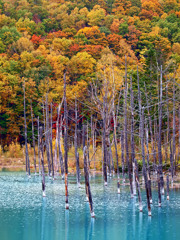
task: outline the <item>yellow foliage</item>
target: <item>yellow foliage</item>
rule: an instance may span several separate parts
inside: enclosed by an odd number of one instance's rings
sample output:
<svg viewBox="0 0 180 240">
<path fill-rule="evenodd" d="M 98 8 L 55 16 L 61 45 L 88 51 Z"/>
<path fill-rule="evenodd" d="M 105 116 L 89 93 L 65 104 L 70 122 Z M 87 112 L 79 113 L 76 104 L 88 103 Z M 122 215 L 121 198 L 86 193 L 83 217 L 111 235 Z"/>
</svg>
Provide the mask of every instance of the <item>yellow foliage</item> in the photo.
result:
<svg viewBox="0 0 180 240">
<path fill-rule="evenodd" d="M 12 19 L 4 14 L 1 15 L 0 13 L 0 28 L 1 28 L 6 25 L 7 27 L 7 25 L 15 22 L 15 21 L 16 20 Z"/>
<path fill-rule="evenodd" d="M 102 90 L 102 96 L 100 96 L 101 100 L 107 91 L 107 94 L 110 101 L 111 98 L 113 93 L 114 97 L 116 94 L 123 82 L 124 71 L 122 71 L 118 64 L 118 60 L 116 56 L 111 52 L 109 48 L 105 48 L 102 52 L 102 55 L 100 60 L 98 61 L 97 66 L 97 77 L 100 82 L 102 82 L 103 89 Z"/>
<path fill-rule="evenodd" d="M 80 52 L 76 54 L 78 55 L 73 56 L 70 61 L 69 64 L 69 70 L 70 74 L 72 74 L 85 75 L 93 72 L 94 67 L 96 63 L 96 61 L 91 55 L 86 52 Z"/>
<path fill-rule="evenodd" d="M 172 49 L 173 53 L 175 53 L 179 55 L 180 55 L 180 43 L 174 43 Z"/>
<path fill-rule="evenodd" d="M 101 26 L 102 21 L 105 19 L 106 13 L 105 9 L 101 8 L 99 5 L 95 5 L 92 10 L 88 13 L 89 24 L 92 26 L 99 26 L 99 25 Z"/>
<path fill-rule="evenodd" d="M 56 38 L 53 40 L 52 47 L 54 51 L 58 51 L 60 54 L 64 54 L 66 50 L 67 51 L 68 50 L 72 43 L 72 40 L 64 38 L 60 39 L 61 38 Z"/>
<path fill-rule="evenodd" d="M 88 83 L 87 85 L 88 80 L 85 81 L 83 80 L 79 81 L 76 84 L 72 85 L 67 85 L 67 99 L 70 100 L 74 100 L 75 98 L 79 98 L 81 97 L 82 99 L 83 95 L 85 98 L 85 95 L 84 95 L 87 89 Z"/>
<path fill-rule="evenodd" d="M 4 148 L 6 152 L 5 155 L 7 157 L 16 158 L 23 157 L 23 151 L 20 144 L 16 141 L 17 142 L 12 142 L 9 146 L 5 146 L 5 148 Z"/>
<path fill-rule="evenodd" d="M 33 54 L 26 51 L 25 51 L 23 52 L 22 52 L 20 56 L 21 60 L 22 67 L 26 68 L 24 69 L 29 69 L 31 67 L 31 63 L 34 59 Z"/>
<path fill-rule="evenodd" d="M 32 34 L 31 32 L 33 27 L 34 28 L 36 27 L 36 23 L 32 20 L 31 20 L 28 18 L 22 19 L 24 18 L 20 18 L 16 23 L 15 25 L 16 25 L 18 31 L 21 32 L 29 32 L 27 33 Z"/>
<path fill-rule="evenodd" d="M 30 52 L 34 50 L 33 43 L 28 39 L 24 37 L 21 37 L 15 44 L 15 46 L 17 49 L 19 53 L 23 52 L 25 51 Z"/>
</svg>

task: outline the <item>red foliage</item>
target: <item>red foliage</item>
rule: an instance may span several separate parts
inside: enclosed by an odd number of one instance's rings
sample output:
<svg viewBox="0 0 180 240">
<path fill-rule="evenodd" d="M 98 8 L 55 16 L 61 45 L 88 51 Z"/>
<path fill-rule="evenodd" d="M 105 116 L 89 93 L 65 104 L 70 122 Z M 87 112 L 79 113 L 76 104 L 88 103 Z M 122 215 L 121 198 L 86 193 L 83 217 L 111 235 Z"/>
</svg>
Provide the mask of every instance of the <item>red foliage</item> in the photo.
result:
<svg viewBox="0 0 180 240">
<path fill-rule="evenodd" d="M 80 48 L 80 46 L 79 45 L 75 43 L 76 44 L 71 45 L 69 49 L 69 55 L 72 56 L 79 52 Z"/>
<path fill-rule="evenodd" d="M 31 40 L 36 47 L 38 47 L 41 42 L 42 42 L 41 36 L 42 35 L 38 36 L 34 34 L 31 39 Z"/>
</svg>

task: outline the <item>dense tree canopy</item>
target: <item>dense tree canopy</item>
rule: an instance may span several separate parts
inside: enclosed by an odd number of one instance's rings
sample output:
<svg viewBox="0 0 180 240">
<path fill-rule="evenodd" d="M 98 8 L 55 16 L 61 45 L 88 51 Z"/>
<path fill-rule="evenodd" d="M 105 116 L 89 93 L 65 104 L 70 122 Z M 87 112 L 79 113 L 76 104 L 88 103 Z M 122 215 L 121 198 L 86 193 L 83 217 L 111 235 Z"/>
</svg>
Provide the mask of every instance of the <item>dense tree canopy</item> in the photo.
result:
<svg viewBox="0 0 180 240">
<path fill-rule="evenodd" d="M 8 144 L 19 136 L 23 138 L 23 82 L 25 78 L 26 85 L 27 114 L 30 114 L 30 99 L 33 100 L 33 108 L 35 113 L 40 115 L 41 104 L 44 100 L 46 92 L 49 92 L 49 98 L 55 105 L 62 98 L 63 92 L 63 71 L 67 70 L 67 97 L 70 101 L 77 94 L 79 99 L 88 97 L 88 92 L 92 81 L 102 78 L 103 64 L 108 64 L 108 70 L 105 75 L 113 70 L 117 88 L 123 81 L 125 54 L 128 58 L 128 67 L 132 74 L 138 63 L 140 67 L 140 74 L 143 80 L 154 85 L 154 89 L 156 89 L 157 70 L 156 72 L 157 63 L 165 68 L 170 62 L 173 66 L 170 71 L 175 71 L 178 80 L 180 57 L 180 4 L 178 0 L 137 0 L 110 0 L 106 1 L 102 0 L 85 1 L 79 0 L 56 0 L 52 1 L 48 0 L 0 0 L 0 127 L 0 134 L 3 145 Z"/>
</svg>

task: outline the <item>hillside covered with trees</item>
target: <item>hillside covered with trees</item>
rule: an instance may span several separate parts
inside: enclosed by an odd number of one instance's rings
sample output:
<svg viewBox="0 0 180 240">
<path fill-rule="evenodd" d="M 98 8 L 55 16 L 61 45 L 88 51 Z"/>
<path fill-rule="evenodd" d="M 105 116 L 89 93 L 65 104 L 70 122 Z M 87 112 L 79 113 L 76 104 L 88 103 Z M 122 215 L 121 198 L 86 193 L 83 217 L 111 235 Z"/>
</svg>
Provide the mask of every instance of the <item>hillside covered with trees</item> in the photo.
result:
<svg viewBox="0 0 180 240">
<path fill-rule="evenodd" d="M 23 87 L 25 83 L 26 110 L 28 130 L 28 141 L 32 143 L 31 122 L 31 101 L 35 121 L 38 115 L 43 125 L 43 112 L 47 95 L 48 97 L 48 104 L 52 103 L 53 113 L 53 122 L 57 119 L 57 107 L 63 96 L 63 75 L 66 71 L 67 89 L 67 98 L 69 118 L 69 124 L 74 127 L 72 119 L 74 116 L 75 98 L 78 102 L 78 110 L 81 117 L 80 125 L 84 119 L 90 122 L 91 113 L 96 120 L 101 121 L 99 114 L 99 105 L 93 96 L 97 94 L 99 100 L 103 101 L 103 79 L 108 79 L 108 98 L 114 97 L 115 105 L 120 107 L 116 114 L 120 117 L 119 125 L 123 120 L 123 93 L 118 104 L 119 92 L 124 89 L 125 64 L 125 55 L 127 59 L 128 85 L 132 76 L 132 88 L 137 95 L 137 65 L 140 81 L 140 87 L 142 95 L 142 104 L 147 102 L 145 93 L 148 93 L 153 119 L 157 117 L 157 106 L 159 91 L 160 67 L 163 71 L 163 99 L 172 97 L 173 78 L 176 83 L 176 95 L 178 99 L 178 91 L 180 72 L 180 4 L 178 0 L 95 0 L 91 1 L 85 0 L 68 1 L 64 0 L 55 0 L 51 1 L 45 0 L 0 0 L 0 143 L 3 148 L 16 140 L 24 145 L 24 98 Z M 170 123 L 172 126 L 172 101 L 169 101 L 170 113 Z M 163 117 L 163 128 L 167 122 L 167 114 Z M 135 96 L 136 111 L 138 108 L 138 100 Z M 55 123 L 52 131 L 55 135 Z M 71 128 L 69 136 L 74 134 Z M 113 119 L 110 126 L 113 130 Z M 135 117 L 138 123 L 138 113 Z M 169 91 L 165 90 L 167 84 Z M 167 110 L 164 105 L 163 111 Z"/>
</svg>

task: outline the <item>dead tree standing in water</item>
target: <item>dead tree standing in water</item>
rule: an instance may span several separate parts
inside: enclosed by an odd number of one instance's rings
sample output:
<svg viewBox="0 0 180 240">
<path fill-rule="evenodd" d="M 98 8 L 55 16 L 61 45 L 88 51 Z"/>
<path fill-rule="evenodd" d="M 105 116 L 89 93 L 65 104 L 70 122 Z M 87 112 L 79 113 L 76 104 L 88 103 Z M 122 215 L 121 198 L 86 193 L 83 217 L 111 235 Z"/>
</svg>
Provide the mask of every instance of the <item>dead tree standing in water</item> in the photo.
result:
<svg viewBox="0 0 180 240">
<path fill-rule="evenodd" d="M 152 203 L 152 197 L 151 182 L 151 173 L 149 159 L 149 138 L 148 125 L 146 119 L 145 121 L 145 132 L 146 138 L 144 139 L 146 139 L 145 143 L 146 141 L 146 146 L 147 152 L 146 156 L 147 160 L 147 178 L 149 191 L 150 203 Z"/>
<path fill-rule="evenodd" d="M 103 105 L 103 153 L 104 159 L 103 164 L 103 168 L 104 182 L 106 187 L 107 183 L 107 148 L 106 133 L 107 130 L 106 123 L 107 122 L 106 117 L 107 111 L 105 98 L 104 96 Z"/>
<path fill-rule="evenodd" d="M 26 106 L 25 91 L 25 78 L 24 80 L 24 84 L 23 88 L 24 94 L 24 124 L 25 132 L 24 130 L 25 134 L 25 150 L 26 166 L 26 172 L 29 176 L 30 178 L 30 163 L 28 150 L 27 137 L 27 130 L 26 115 Z"/>
<path fill-rule="evenodd" d="M 61 148 L 60 137 L 60 131 L 62 124 L 62 118 L 61 121 L 60 120 L 60 113 L 61 109 L 64 99 L 65 98 L 63 98 L 57 109 L 57 113 L 56 128 L 56 139 L 54 152 L 54 156 L 55 170 L 58 171 L 59 167 L 58 168 L 57 157 L 57 149 L 58 147 L 59 155 L 59 162 L 61 169 L 61 174 L 63 180 L 64 178 L 64 171 L 63 160 Z M 59 120 L 60 121 L 60 125 L 59 122 Z"/>
<path fill-rule="evenodd" d="M 173 152 L 173 163 L 171 167 L 173 168 L 174 176 L 176 173 L 176 145 L 175 141 L 176 129 L 176 121 L 175 117 L 176 119 L 175 112 L 175 79 L 173 79 L 173 150 L 172 148 Z"/>
<path fill-rule="evenodd" d="M 32 104 L 32 100 L 31 102 L 31 114 L 32 128 L 32 136 L 33 144 L 34 158 L 34 162 L 35 176 L 36 174 L 36 158 L 35 143 L 34 130 L 34 126 L 33 113 Z"/>
<path fill-rule="evenodd" d="M 180 103 L 179 105 L 178 111 L 179 121 L 179 126 L 178 124 L 179 128 L 178 131 L 179 135 L 178 140 L 178 154 L 177 161 L 179 161 L 180 153 Z"/>
<path fill-rule="evenodd" d="M 51 122 L 50 127 L 51 125 L 50 132 L 50 144 L 51 158 L 51 166 L 53 181 L 54 179 L 54 166 L 53 151 L 52 140 L 53 136 L 52 135 L 53 121 L 52 117 L 53 113 L 52 108 L 52 102 L 51 104 Z"/>
<path fill-rule="evenodd" d="M 125 109 L 124 114 L 124 126 L 125 142 L 126 158 L 127 168 L 128 166 L 128 172 L 130 184 L 131 197 L 133 197 L 133 192 L 132 181 L 132 177 L 130 164 L 129 157 L 128 141 L 127 126 L 127 57 L 125 57 L 125 102 L 124 111 Z"/>
<path fill-rule="evenodd" d="M 40 131 L 39 127 L 40 129 L 39 124 L 39 117 L 38 115 L 37 124 L 38 138 L 38 156 L 39 170 L 39 176 L 41 173 L 41 168 L 40 165 L 41 167 L 40 158 L 40 132 L 38 131 Z"/>
<path fill-rule="evenodd" d="M 46 152 L 48 165 L 48 169 L 49 177 L 51 176 L 51 168 L 50 159 L 49 144 L 49 115 L 48 100 L 48 96 L 46 93 L 46 129 L 45 136 Z"/>
<path fill-rule="evenodd" d="M 141 143 L 142 151 L 143 167 L 143 174 L 145 182 L 145 186 L 147 199 L 148 211 L 148 215 L 151 216 L 151 213 L 150 198 L 149 190 L 148 181 L 146 167 L 145 157 L 144 140 L 144 106 L 142 109 L 142 113 L 139 114 L 141 114 L 140 119 L 140 133 Z"/>
<path fill-rule="evenodd" d="M 79 161 L 79 156 L 77 142 L 77 129 L 78 119 L 77 104 L 77 100 L 75 97 L 75 131 L 74 142 L 75 150 L 76 166 L 76 174 L 77 184 L 79 188 L 80 186 L 80 176 Z"/>
<path fill-rule="evenodd" d="M 159 167 L 160 181 L 161 191 L 164 196 L 164 183 L 163 176 L 162 159 L 162 138 L 161 140 L 162 136 L 162 82 L 163 74 L 162 67 L 161 65 L 160 72 L 160 97 L 159 102 L 160 100 L 159 105 L 159 128 L 158 145 L 158 153 L 159 165 L 158 169 Z"/>
<path fill-rule="evenodd" d="M 89 176 L 88 168 L 87 157 L 87 149 L 85 145 L 83 149 L 84 159 L 84 167 L 85 183 L 86 195 L 89 202 L 90 210 L 92 219 L 93 218 L 95 217 L 95 216 L 93 208 L 93 204 L 91 191 L 90 187 Z"/>
<path fill-rule="evenodd" d="M 45 191 L 45 176 L 44 161 L 44 150 L 43 135 L 43 131 L 41 126 L 39 131 L 40 133 L 40 156 L 42 168 L 42 185 L 43 197 L 44 197 L 46 196 Z"/>
<path fill-rule="evenodd" d="M 142 212 L 143 211 L 142 200 L 140 186 L 139 179 L 138 166 L 137 161 L 138 160 L 134 159 L 135 167 L 135 177 L 136 183 L 138 194 L 139 207 L 139 211 Z"/>
<path fill-rule="evenodd" d="M 145 87 L 145 92 L 146 100 L 147 108 L 148 116 L 149 126 L 151 141 L 152 149 L 154 161 L 153 166 L 154 164 L 154 171 L 156 168 L 155 166 L 157 161 L 156 156 L 155 146 L 153 136 L 152 125 L 152 121 L 150 113 L 150 109 L 148 97 L 147 93 L 146 84 Z"/>
<path fill-rule="evenodd" d="M 66 90 L 66 70 L 64 73 L 64 155 L 65 171 L 65 208 L 68 209 L 69 209 L 68 196 L 68 116 L 67 107 Z"/>
<path fill-rule="evenodd" d="M 123 183 L 125 183 L 125 170 L 124 155 L 124 131 L 122 128 L 121 133 L 120 139 L 121 143 L 121 156 L 122 162 L 121 160 L 122 164 L 122 171 L 123 179 Z"/>
<path fill-rule="evenodd" d="M 131 158 L 133 169 L 133 179 L 132 183 L 133 187 L 133 194 L 136 195 L 136 190 L 135 175 L 135 161 L 134 163 L 135 155 L 135 151 L 134 136 L 134 98 L 132 86 L 132 77 L 130 77 L 131 89 L 130 88 L 131 96 Z"/>
</svg>

